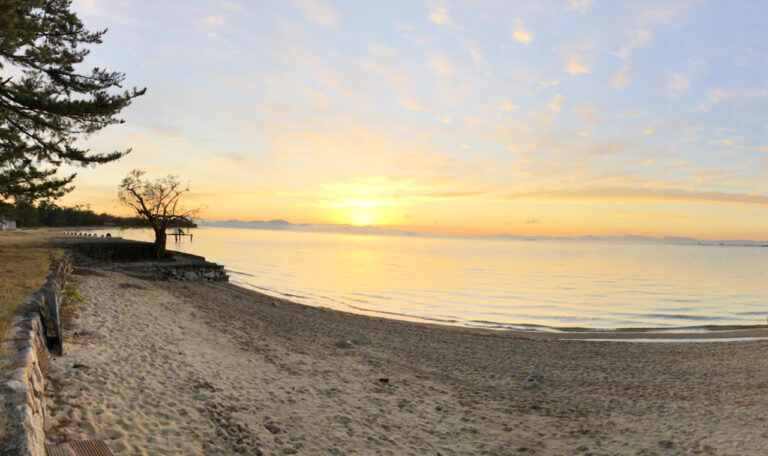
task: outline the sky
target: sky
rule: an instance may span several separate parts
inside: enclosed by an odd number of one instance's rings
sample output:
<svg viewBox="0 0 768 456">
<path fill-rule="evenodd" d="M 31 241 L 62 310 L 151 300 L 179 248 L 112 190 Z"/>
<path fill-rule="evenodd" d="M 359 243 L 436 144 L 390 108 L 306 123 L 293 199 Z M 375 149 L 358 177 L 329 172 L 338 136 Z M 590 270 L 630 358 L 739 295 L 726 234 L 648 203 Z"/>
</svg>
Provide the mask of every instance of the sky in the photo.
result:
<svg viewBox="0 0 768 456">
<path fill-rule="evenodd" d="M 77 189 L 63 199 L 62 204 L 91 204 L 96 211 L 125 213 L 116 203 L 117 184 L 131 169 L 139 168 L 156 177 L 172 173 L 191 186 L 187 203 L 204 207 L 203 218 L 255 220 L 283 219 L 297 223 L 343 223 L 458 234 L 693 236 L 706 239 L 768 239 L 768 2 L 679 0 L 421 1 L 76 0 L 72 6 L 90 29 L 109 29 L 103 44 L 93 47 L 86 64 L 126 73 L 126 86 L 148 87 L 148 91 L 121 114 L 126 124 L 110 127 L 83 141 L 95 152 L 133 147 L 133 153 L 114 163 L 78 170 Z"/>
</svg>

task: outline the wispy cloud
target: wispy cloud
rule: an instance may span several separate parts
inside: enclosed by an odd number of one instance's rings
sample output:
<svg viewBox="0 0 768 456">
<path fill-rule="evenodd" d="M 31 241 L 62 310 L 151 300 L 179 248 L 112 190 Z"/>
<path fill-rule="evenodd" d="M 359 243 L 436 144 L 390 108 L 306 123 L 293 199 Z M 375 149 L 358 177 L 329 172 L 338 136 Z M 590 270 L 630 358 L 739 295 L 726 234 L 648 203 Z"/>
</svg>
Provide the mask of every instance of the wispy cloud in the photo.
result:
<svg viewBox="0 0 768 456">
<path fill-rule="evenodd" d="M 555 112 L 559 112 L 560 111 L 565 100 L 565 97 L 561 94 L 555 94 L 550 101 L 547 106 L 548 109 Z"/>
<path fill-rule="evenodd" d="M 572 10 L 577 11 L 581 13 L 585 13 L 590 7 L 593 3 L 593 0 L 567 0 L 564 6 L 565 10 Z"/>
<path fill-rule="evenodd" d="M 502 104 L 501 109 L 503 111 L 510 111 L 515 110 L 519 107 L 518 106 L 510 102 L 506 102 Z"/>
<path fill-rule="evenodd" d="M 397 50 L 387 45 L 380 43 L 374 43 L 367 46 L 368 51 L 375 56 L 382 59 L 388 59 L 394 57 L 398 54 Z"/>
<path fill-rule="evenodd" d="M 427 106 L 421 103 L 410 97 L 401 97 L 399 100 L 400 105 L 404 108 L 408 110 L 419 111 L 424 111 L 428 110 Z"/>
<path fill-rule="evenodd" d="M 209 16 L 205 18 L 205 24 L 208 26 L 213 27 L 217 27 L 223 24 L 224 24 L 224 20 L 222 18 L 214 16 Z"/>
<path fill-rule="evenodd" d="M 428 16 L 431 21 L 440 25 L 448 26 L 454 24 L 450 16 L 450 12 L 446 6 L 436 5 L 431 7 Z"/>
<path fill-rule="evenodd" d="M 570 55 L 568 59 L 566 67 L 566 71 L 571 74 L 582 74 L 589 73 L 591 68 L 589 64 L 583 62 L 580 57 L 575 55 Z"/>
<path fill-rule="evenodd" d="M 631 81 L 632 76 L 629 67 L 625 65 L 615 73 L 612 79 L 612 85 L 614 88 L 621 89 L 626 87 Z"/>
<path fill-rule="evenodd" d="M 641 187 L 586 187 L 584 188 L 570 188 L 566 190 L 543 190 L 531 192 L 510 193 L 503 196 L 507 199 L 531 199 L 582 200 L 644 202 L 680 202 L 732 204 L 768 205 L 768 196 L 764 195 L 678 189 L 665 189 Z"/>
<path fill-rule="evenodd" d="M 652 37 L 651 31 L 646 28 L 641 28 L 637 29 L 631 29 L 626 32 L 630 42 L 618 51 L 612 53 L 622 58 L 627 58 L 631 50 L 638 48 L 650 41 Z"/>
<path fill-rule="evenodd" d="M 688 75 L 681 73 L 673 73 L 669 78 L 666 88 L 669 94 L 674 97 L 678 97 L 678 94 L 689 89 L 691 83 Z"/>
<path fill-rule="evenodd" d="M 442 57 L 433 57 L 428 60 L 427 64 L 431 70 L 432 69 L 435 73 L 442 75 L 452 75 L 455 71 L 455 66 L 450 58 Z"/>
<path fill-rule="evenodd" d="M 748 101 L 754 102 L 759 101 L 768 97 L 768 88 L 715 88 L 708 91 L 707 97 L 707 101 L 703 102 L 698 105 L 699 110 L 704 111 L 708 111 L 715 105 L 726 102 L 733 101 L 743 102 Z"/>
<path fill-rule="evenodd" d="M 221 2 L 221 5 L 226 9 L 233 12 L 240 13 L 244 11 L 245 10 L 243 6 L 239 3 L 235 1 L 227 0 Z"/>
<path fill-rule="evenodd" d="M 314 0 L 298 0 L 298 5 L 302 10 L 306 19 L 316 24 L 330 28 L 337 26 L 340 20 L 340 16 L 337 10 L 325 3 Z"/>
<path fill-rule="evenodd" d="M 513 32 L 513 37 L 515 41 L 525 44 L 531 43 L 534 39 L 533 34 L 527 30 L 523 28 L 516 28 Z"/>
<path fill-rule="evenodd" d="M 589 105 L 584 105 L 577 108 L 577 113 L 581 121 L 590 129 L 595 128 L 601 119 L 596 110 L 593 106 Z"/>
</svg>

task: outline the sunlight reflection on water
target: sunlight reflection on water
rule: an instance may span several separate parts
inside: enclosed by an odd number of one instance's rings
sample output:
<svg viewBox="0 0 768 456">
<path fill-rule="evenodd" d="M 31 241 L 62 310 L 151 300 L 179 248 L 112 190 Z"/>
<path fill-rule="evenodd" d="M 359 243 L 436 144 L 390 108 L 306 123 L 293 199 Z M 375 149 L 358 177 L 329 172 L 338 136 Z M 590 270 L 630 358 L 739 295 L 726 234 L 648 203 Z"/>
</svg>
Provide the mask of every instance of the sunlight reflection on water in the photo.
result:
<svg viewBox="0 0 768 456">
<path fill-rule="evenodd" d="M 710 325 L 765 325 L 768 305 L 768 249 L 761 248 L 592 242 L 588 241 L 520 241 L 363 235 L 215 228 L 196 228 L 193 242 L 169 240 L 169 248 L 204 256 L 227 267 L 233 283 L 308 304 L 395 318 L 494 328 L 563 327 L 607 328 L 634 327 L 668 327 Z M 146 229 L 111 232 L 129 239 L 149 240 L 152 233 Z"/>
</svg>

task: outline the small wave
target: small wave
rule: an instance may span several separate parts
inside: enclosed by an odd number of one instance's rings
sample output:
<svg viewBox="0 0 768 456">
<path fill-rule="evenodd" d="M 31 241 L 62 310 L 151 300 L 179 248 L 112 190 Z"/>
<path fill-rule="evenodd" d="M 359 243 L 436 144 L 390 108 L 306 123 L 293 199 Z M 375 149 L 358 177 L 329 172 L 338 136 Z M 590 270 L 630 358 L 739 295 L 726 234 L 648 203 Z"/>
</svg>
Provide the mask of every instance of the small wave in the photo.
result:
<svg viewBox="0 0 768 456">
<path fill-rule="evenodd" d="M 653 318 L 674 319 L 684 320 L 703 321 L 715 321 L 722 320 L 722 317 L 716 316 L 693 315 L 681 314 L 648 313 L 650 314 L 621 314 L 624 315 L 631 315 L 639 317 Z"/>
<path fill-rule="evenodd" d="M 239 271 L 231 269 L 226 269 L 226 272 L 232 274 L 250 277 L 257 277 L 256 275 L 249 273 L 241 271 Z"/>
<path fill-rule="evenodd" d="M 419 315 L 414 315 L 406 313 L 397 312 L 371 309 L 352 305 L 350 304 L 345 304 L 350 308 L 360 311 L 365 312 L 403 317 L 410 319 L 427 321 L 434 322 L 445 323 L 449 323 L 453 324 L 459 322 L 455 319 L 439 318 L 435 317 Z"/>
<path fill-rule="evenodd" d="M 633 343 L 715 343 L 738 342 L 764 340 L 768 339 L 768 337 L 735 337 L 733 338 L 663 338 L 645 338 L 623 339 L 594 338 L 586 339 L 559 339 L 562 340 L 573 340 L 589 342 L 610 342 Z"/>
</svg>

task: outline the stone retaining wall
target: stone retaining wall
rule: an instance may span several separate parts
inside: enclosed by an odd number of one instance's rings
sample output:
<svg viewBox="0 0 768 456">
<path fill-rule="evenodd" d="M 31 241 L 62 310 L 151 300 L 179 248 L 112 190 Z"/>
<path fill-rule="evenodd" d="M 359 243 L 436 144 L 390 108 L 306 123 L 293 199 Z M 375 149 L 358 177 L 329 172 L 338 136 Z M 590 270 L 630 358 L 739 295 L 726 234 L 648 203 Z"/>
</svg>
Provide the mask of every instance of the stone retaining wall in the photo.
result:
<svg viewBox="0 0 768 456">
<path fill-rule="evenodd" d="M 61 238 L 53 240 L 56 246 L 72 252 L 78 265 L 85 267 L 91 266 L 111 270 L 116 270 L 142 279 L 157 280 L 228 281 L 228 274 L 222 265 L 207 261 L 204 257 L 182 252 L 167 250 L 165 258 L 158 260 L 153 259 L 153 244 L 139 241 L 127 240 L 120 238 L 88 238 Z"/>
<path fill-rule="evenodd" d="M 8 433 L 0 437 L 0 456 L 45 456 L 45 438 L 44 427 L 46 415 L 45 392 L 45 373 L 50 347 L 57 351 L 61 350 L 61 331 L 58 316 L 58 304 L 71 267 L 69 258 L 53 261 L 50 273 L 41 289 L 26 300 L 21 311 L 12 321 L 8 336 L 0 348 L 2 357 L 4 374 L 0 389 L 0 420 L 0 429 Z"/>
<path fill-rule="evenodd" d="M 114 269 L 136 277 L 153 280 L 171 280 L 194 281 L 228 281 L 229 278 L 223 266 L 215 263 L 207 262 L 203 261 L 198 263 L 177 264 L 173 263 L 135 264 L 123 264 Z"/>
<path fill-rule="evenodd" d="M 56 244 L 60 247 L 70 250 L 78 258 L 78 264 L 84 263 L 80 259 L 96 260 L 106 262 L 122 262 L 147 261 L 155 259 L 155 252 L 153 243 L 134 241 L 130 241 L 119 238 L 74 238 L 59 240 Z"/>
</svg>

